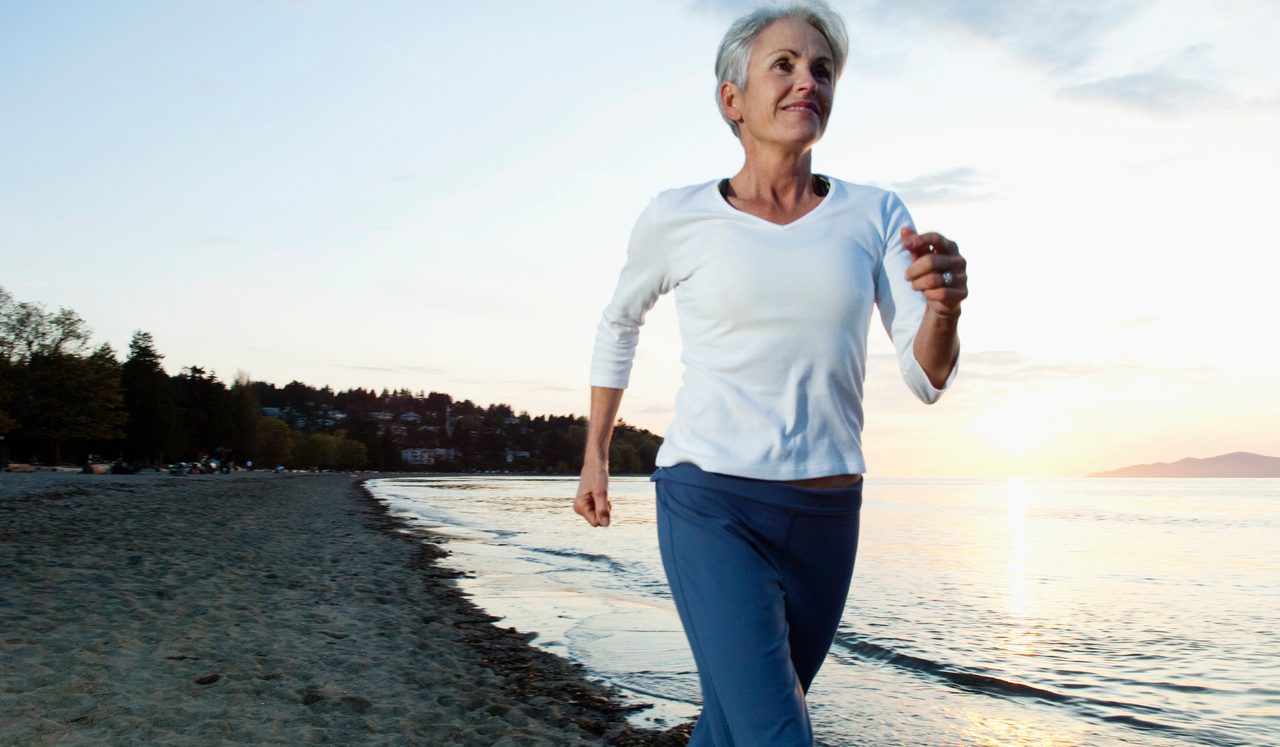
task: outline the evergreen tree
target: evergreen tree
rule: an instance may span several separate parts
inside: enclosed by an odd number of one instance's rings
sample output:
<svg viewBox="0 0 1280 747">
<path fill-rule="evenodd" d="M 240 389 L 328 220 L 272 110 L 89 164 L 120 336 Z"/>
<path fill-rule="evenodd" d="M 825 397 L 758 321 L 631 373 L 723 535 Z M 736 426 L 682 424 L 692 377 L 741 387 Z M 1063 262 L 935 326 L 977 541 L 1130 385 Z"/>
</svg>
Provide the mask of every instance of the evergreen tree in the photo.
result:
<svg viewBox="0 0 1280 747">
<path fill-rule="evenodd" d="M 180 441 L 182 458 L 192 459 L 228 452 L 235 438 L 235 429 L 230 395 L 225 385 L 214 375 L 197 366 L 191 366 L 182 371 L 170 381 L 180 412 Z"/>
<path fill-rule="evenodd" d="M 131 340 L 129 358 L 121 365 L 124 405 L 127 415 L 125 430 L 125 453 L 128 458 L 154 463 L 164 463 L 166 454 L 173 454 L 178 418 L 178 414 L 168 376 L 161 366 L 162 356 L 156 349 L 151 334 L 136 330 Z"/>
<path fill-rule="evenodd" d="M 257 449 L 257 426 L 261 408 L 247 375 L 239 373 L 230 391 L 230 413 L 233 435 L 230 445 L 232 456 L 241 463 L 252 458 Z"/>
<path fill-rule="evenodd" d="M 0 357 L 0 436 L 4 436 L 17 427 L 17 421 L 10 415 L 11 411 L 14 393 L 16 367 Z M 0 292 L 4 292 L 1 287 Z"/>
</svg>

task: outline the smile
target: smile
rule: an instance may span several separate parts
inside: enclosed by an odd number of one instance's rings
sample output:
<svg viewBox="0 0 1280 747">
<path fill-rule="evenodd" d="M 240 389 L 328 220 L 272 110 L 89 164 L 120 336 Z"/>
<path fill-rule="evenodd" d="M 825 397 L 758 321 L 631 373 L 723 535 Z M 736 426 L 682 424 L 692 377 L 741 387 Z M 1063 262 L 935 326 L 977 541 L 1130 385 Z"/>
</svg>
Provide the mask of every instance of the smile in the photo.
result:
<svg viewBox="0 0 1280 747">
<path fill-rule="evenodd" d="M 792 104 L 782 107 L 787 111 L 807 111 L 816 115 L 819 113 L 816 105 L 805 102 L 801 103 Z"/>
</svg>

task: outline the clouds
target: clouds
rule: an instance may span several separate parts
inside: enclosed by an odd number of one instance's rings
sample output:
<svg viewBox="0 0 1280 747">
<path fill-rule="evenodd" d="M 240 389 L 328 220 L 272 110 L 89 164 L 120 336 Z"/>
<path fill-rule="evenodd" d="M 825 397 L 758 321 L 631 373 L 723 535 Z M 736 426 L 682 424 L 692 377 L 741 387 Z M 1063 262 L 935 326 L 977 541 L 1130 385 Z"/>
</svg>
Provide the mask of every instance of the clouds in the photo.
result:
<svg viewBox="0 0 1280 747">
<path fill-rule="evenodd" d="M 1102 38 L 1111 28 L 1127 19 L 1147 4 L 1144 0 L 1079 0 L 1073 3 L 1054 0 L 860 0 L 847 5 L 850 26 L 868 24 L 906 29 L 912 38 L 928 39 L 930 30 L 944 28 L 1001 45 L 1023 59 L 1056 73 L 1066 73 L 1080 68 L 1091 60 L 1102 44 Z"/>
<path fill-rule="evenodd" d="M 1159 113 L 1170 114 L 1204 108 L 1228 99 L 1223 90 L 1203 82 L 1171 74 L 1163 70 L 1156 69 L 1147 71 L 1110 77 L 1063 88 L 1059 90 L 1065 97 L 1124 105 Z"/>
<path fill-rule="evenodd" d="M 961 353 L 961 370 L 957 377 L 969 382 L 988 382 L 996 384 L 1017 383 L 1027 384 L 1060 381 L 1096 376 L 1133 368 L 1133 363 L 1111 362 L 1102 363 L 1074 362 L 1051 363 L 1032 361 L 1022 354 L 1015 351 L 1003 350 Z M 887 369 L 897 367 L 896 357 L 892 354 L 878 354 L 870 356 L 873 365 Z"/>
<path fill-rule="evenodd" d="M 1239 53 L 1223 47 L 1250 43 L 1241 32 L 1254 23 L 1264 23 L 1247 5 L 1218 9 L 1212 17 L 1204 17 L 1203 10 L 1176 3 L 1154 3 L 1147 0 L 1095 0 L 1091 2 L 1064 3 L 1047 0 L 1028 2 L 1001 0 L 933 2 L 929 0 L 876 0 L 862 4 L 877 9 L 880 18 L 898 18 L 919 28 L 946 26 L 977 39 L 997 44 L 1031 66 L 1042 71 L 1057 94 L 1067 100 L 1106 103 L 1161 116 L 1168 116 L 1225 107 L 1270 107 L 1280 102 L 1277 94 L 1249 97 L 1236 90 L 1242 72 L 1220 69 L 1219 65 Z M 1275 75 L 1274 65 L 1262 73 Z M 1205 40 L 1216 37 L 1219 45 Z"/>
<path fill-rule="evenodd" d="M 762 4 L 753 0 L 689 0 L 686 5 L 692 11 L 716 15 L 735 16 L 742 14 Z"/>
<path fill-rule="evenodd" d="M 884 185 L 897 193 L 908 205 L 917 205 L 947 202 L 959 202 L 981 199 L 989 195 L 981 187 L 979 174 L 973 167 L 962 166 Z"/>
<path fill-rule="evenodd" d="M 1101 379 L 1118 376 L 1127 381 L 1149 379 L 1167 381 L 1174 379 L 1185 382 L 1198 382 L 1215 370 L 1210 366 L 1191 366 L 1173 367 L 1146 363 L 1131 359 L 1115 359 L 1103 361 L 1049 361 L 1033 359 L 1022 353 L 1010 350 L 989 350 L 972 352 L 962 352 L 960 377 L 971 385 L 984 382 L 998 388 L 1015 383 L 1022 388 L 1085 379 Z M 889 374 L 897 368 L 896 355 L 889 353 L 869 355 L 870 364 L 876 368 L 878 374 L 888 379 L 892 378 Z"/>
<path fill-rule="evenodd" d="M 1204 109 L 1216 106 L 1232 106 L 1241 103 L 1214 73 L 1211 58 L 1213 44 L 1198 43 L 1185 47 L 1165 60 L 1127 73 L 1093 79 L 1080 83 L 1061 87 L 1058 92 L 1067 98 L 1113 104 L 1168 115 Z"/>
</svg>

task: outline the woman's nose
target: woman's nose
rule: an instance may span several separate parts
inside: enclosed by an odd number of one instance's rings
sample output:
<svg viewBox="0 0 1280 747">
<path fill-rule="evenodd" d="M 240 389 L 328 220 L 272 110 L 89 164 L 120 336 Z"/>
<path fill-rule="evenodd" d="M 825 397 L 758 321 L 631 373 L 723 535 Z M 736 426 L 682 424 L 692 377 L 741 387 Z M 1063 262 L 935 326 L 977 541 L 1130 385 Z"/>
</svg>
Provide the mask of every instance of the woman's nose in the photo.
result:
<svg viewBox="0 0 1280 747">
<path fill-rule="evenodd" d="M 796 85 L 797 90 L 811 90 L 817 87 L 817 83 L 816 78 L 808 68 L 801 68 L 798 74 Z"/>
</svg>

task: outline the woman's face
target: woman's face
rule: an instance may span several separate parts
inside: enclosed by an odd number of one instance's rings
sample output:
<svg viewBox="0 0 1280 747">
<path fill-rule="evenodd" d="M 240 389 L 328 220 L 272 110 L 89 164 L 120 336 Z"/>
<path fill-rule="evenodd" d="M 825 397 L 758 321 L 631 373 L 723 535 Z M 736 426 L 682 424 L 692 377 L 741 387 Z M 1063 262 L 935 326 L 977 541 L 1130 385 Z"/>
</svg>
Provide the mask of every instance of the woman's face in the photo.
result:
<svg viewBox="0 0 1280 747">
<path fill-rule="evenodd" d="M 746 90 L 739 90 L 730 83 L 729 104 L 731 117 L 737 116 L 741 139 L 801 148 L 811 147 L 823 134 L 832 107 L 834 91 L 834 65 L 831 51 L 825 37 L 809 23 L 795 19 L 782 19 L 771 24 L 757 37 L 749 57 Z"/>
</svg>

